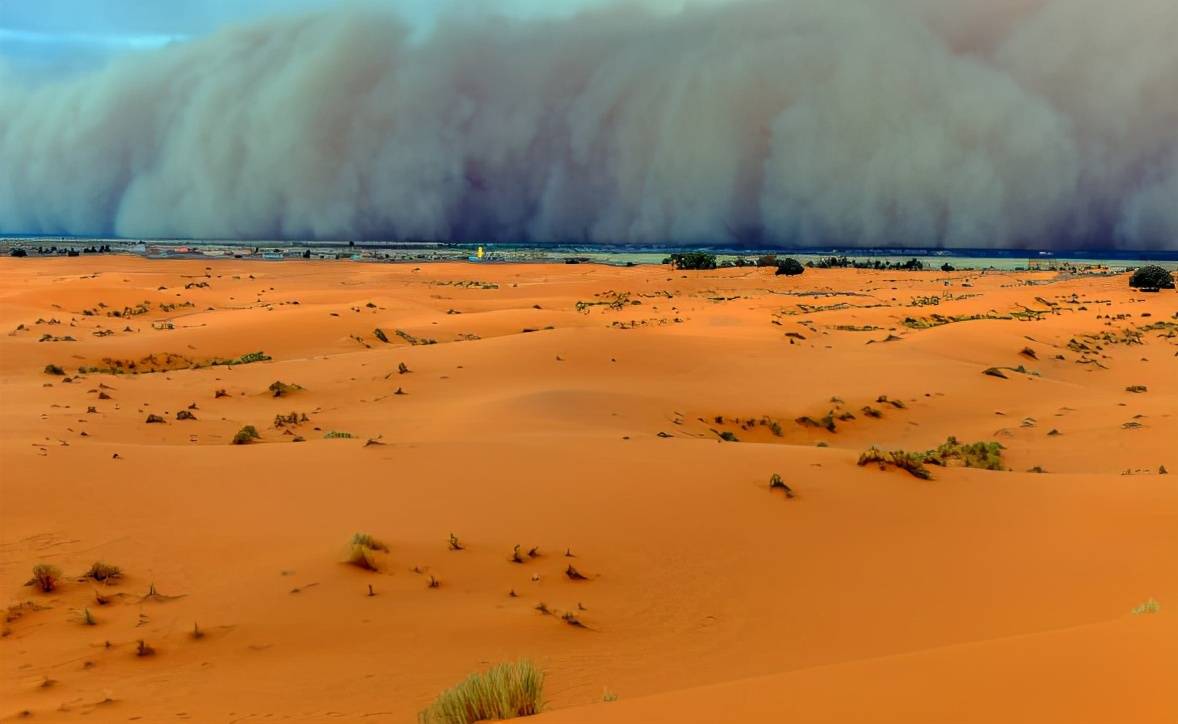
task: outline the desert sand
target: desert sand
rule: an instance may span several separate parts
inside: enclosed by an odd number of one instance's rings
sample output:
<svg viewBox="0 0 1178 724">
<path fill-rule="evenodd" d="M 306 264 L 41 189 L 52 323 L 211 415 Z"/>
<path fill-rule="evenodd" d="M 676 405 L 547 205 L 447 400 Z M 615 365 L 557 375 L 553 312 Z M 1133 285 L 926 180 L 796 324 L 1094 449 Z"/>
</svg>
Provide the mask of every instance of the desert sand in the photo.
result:
<svg viewBox="0 0 1178 724">
<path fill-rule="evenodd" d="M 1131 291 L 1124 276 L 811 270 L 795 278 L 752 267 L 690 273 L 657 266 L 414 264 L 106 258 L 0 259 L 0 579 L 8 608 L 0 645 L 0 717 L 53 721 L 409 721 L 443 689 L 492 663 L 529 656 L 547 672 L 545 722 L 1176 722 L 1178 714 L 1178 294 Z M 949 438 L 1002 443 L 1002 470 L 931 466 L 932 480 L 856 462 L 865 449 L 928 451 Z M 387 543 L 376 572 L 343 563 L 350 537 L 361 530 Z M 24 585 L 39 562 L 65 572 L 55 591 Z M 95 560 L 120 566 L 123 575 L 109 584 L 81 577 Z M 249 445 L 230 444 L 246 424 L 261 435 Z M 270 359 L 235 365 L 210 364 L 258 352 Z M 778 473 L 794 497 L 768 486 Z M 1160 611 L 1133 613 L 1152 598 Z"/>
</svg>

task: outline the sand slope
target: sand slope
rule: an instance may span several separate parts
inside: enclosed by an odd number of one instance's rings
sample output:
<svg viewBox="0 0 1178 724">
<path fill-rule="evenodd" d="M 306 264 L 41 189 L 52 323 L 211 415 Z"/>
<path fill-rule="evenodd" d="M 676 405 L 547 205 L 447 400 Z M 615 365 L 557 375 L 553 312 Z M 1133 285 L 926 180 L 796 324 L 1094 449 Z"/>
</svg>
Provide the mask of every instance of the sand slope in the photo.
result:
<svg viewBox="0 0 1178 724">
<path fill-rule="evenodd" d="M 11 608 L 0 644 L 0 717 L 30 711 L 39 719 L 408 721 L 440 690 L 492 662 L 529 655 L 547 669 L 551 720 L 1052 721 L 1174 721 L 1178 705 L 1161 684 L 1178 676 L 1172 608 L 1178 604 L 1178 482 L 1178 447 L 1178 295 L 1134 293 L 1122 277 L 1066 279 L 1050 274 L 906 273 L 813 270 L 789 280 L 755 268 L 683 273 L 660 267 L 422 265 L 103 259 L 0 259 L 0 573 Z M 1004 471 L 936 467 L 933 481 L 855 464 L 865 447 L 931 449 L 950 435 L 1005 444 Z M 377 574 L 340 563 L 352 532 L 368 531 L 390 545 Z M 68 578 L 49 595 L 21 585 L 42 560 L 62 567 Z M 113 586 L 76 579 L 97 558 L 122 566 L 126 575 Z M 832 432 L 794 421 L 851 412 Z M 262 439 L 246 447 L 228 444 L 242 425 L 256 425 Z M 233 366 L 204 366 L 260 350 L 271 360 Z M 796 491 L 791 501 L 766 486 L 775 471 Z M 277 379 L 303 388 L 277 399 L 266 388 Z M 78 367 L 130 367 L 138 374 L 77 373 Z M 1135 616 L 1129 612 L 1152 596 L 1162 612 Z M 276 427 L 275 415 L 293 412 L 310 421 Z M 509 563 L 514 544 L 540 555 Z M 558 616 L 572 610 L 586 627 L 570 627 Z M 139 639 L 157 653 L 137 658 Z M 466 550 L 447 550 L 452 531 Z M 589 580 L 568 580 L 570 563 Z"/>
</svg>

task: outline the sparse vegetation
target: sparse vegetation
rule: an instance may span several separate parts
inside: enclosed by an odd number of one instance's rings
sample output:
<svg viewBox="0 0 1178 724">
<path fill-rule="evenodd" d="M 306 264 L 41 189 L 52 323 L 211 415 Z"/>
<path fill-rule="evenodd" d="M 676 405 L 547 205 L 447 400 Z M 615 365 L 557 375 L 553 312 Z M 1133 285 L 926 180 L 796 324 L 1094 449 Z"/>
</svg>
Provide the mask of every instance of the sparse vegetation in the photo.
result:
<svg viewBox="0 0 1178 724">
<path fill-rule="evenodd" d="M 61 579 L 62 574 L 59 568 L 50 564 L 41 563 L 34 566 L 32 570 L 33 578 L 29 581 L 29 585 L 35 585 L 43 592 L 48 593 L 54 591 Z"/>
<path fill-rule="evenodd" d="M 900 450 L 885 452 L 873 447 L 860 455 L 857 465 L 864 466 L 875 463 L 882 469 L 890 465 L 905 470 L 919 479 L 930 480 L 932 475 L 923 464 L 923 457 L 918 453 L 910 453 Z"/>
<path fill-rule="evenodd" d="M 544 674 L 530 661 L 522 660 L 517 662 L 500 664 L 484 672 L 472 675 L 456 686 L 441 693 L 430 706 L 419 714 L 420 724 L 472 724 L 479 721 L 502 720 L 539 714 L 543 706 L 543 692 Z"/>
<path fill-rule="evenodd" d="M 299 384 L 288 384 L 277 380 L 269 385 L 268 389 L 274 398 L 283 397 L 303 389 Z"/>
<path fill-rule="evenodd" d="M 669 263 L 674 269 L 683 270 L 708 270 L 717 269 L 716 255 L 700 251 L 671 254 L 663 263 Z"/>
<path fill-rule="evenodd" d="M 66 374 L 64 369 L 56 364 L 47 364 L 44 369 L 44 373 L 49 375 L 58 376 L 63 376 Z"/>
<path fill-rule="evenodd" d="M 351 433 L 342 431 L 330 431 L 324 434 L 324 439 L 350 439 L 354 437 Z"/>
<path fill-rule="evenodd" d="M 109 582 L 121 577 L 122 573 L 120 567 L 96 560 L 82 577 L 101 582 Z"/>
<path fill-rule="evenodd" d="M 1125 388 L 1127 392 L 1134 393 L 1143 393 L 1147 392 L 1147 387 L 1143 385 L 1132 385 Z"/>
<path fill-rule="evenodd" d="M 770 490 L 780 489 L 783 490 L 787 498 L 793 498 L 794 494 L 790 486 L 786 484 L 778 473 L 773 473 L 770 478 L 769 485 Z"/>
<path fill-rule="evenodd" d="M 787 258 L 778 262 L 775 275 L 793 276 L 803 274 L 805 269 L 795 258 Z"/>
<path fill-rule="evenodd" d="M 349 543 L 347 554 L 345 558 L 346 563 L 371 571 L 378 571 L 380 567 L 377 553 L 386 553 L 390 550 L 386 544 L 367 533 L 357 532 L 353 536 Z"/>
<path fill-rule="evenodd" d="M 162 416 L 154 414 L 149 414 L 145 421 L 148 424 L 160 424 L 165 423 L 165 419 Z"/>
<path fill-rule="evenodd" d="M 454 551 L 459 551 L 464 550 L 464 546 L 462 546 L 458 538 L 454 533 L 450 533 L 448 545 L 449 545 L 449 550 Z"/>
<path fill-rule="evenodd" d="M 907 471 L 916 477 L 927 480 L 932 479 L 931 473 L 924 465 L 948 466 L 951 462 L 955 461 L 966 467 L 990 470 L 1004 470 L 1001 457 L 1004 446 L 997 442 L 960 443 L 955 437 L 950 436 L 946 442 L 934 449 L 925 452 L 885 451 L 873 447 L 861 454 L 858 463 L 861 466 L 875 463 L 884 468 L 890 465 Z"/>
<path fill-rule="evenodd" d="M 1152 597 L 1132 609 L 1132 614 L 1135 615 L 1151 614 L 1158 613 L 1161 608 L 1160 603 Z"/>
<path fill-rule="evenodd" d="M 1157 291 L 1163 289 L 1175 289 L 1175 284 L 1171 272 L 1162 267 L 1155 265 L 1147 265 L 1136 270 L 1131 277 L 1129 283 L 1129 287 L 1147 291 Z"/>
<path fill-rule="evenodd" d="M 391 343 L 386 333 L 380 328 L 374 328 L 374 336 L 380 341 L 384 343 Z"/>
<path fill-rule="evenodd" d="M 246 425 L 241 428 L 234 436 L 232 440 L 232 444 L 237 445 L 243 445 L 248 444 L 261 437 L 256 428 L 252 425 Z"/>
</svg>

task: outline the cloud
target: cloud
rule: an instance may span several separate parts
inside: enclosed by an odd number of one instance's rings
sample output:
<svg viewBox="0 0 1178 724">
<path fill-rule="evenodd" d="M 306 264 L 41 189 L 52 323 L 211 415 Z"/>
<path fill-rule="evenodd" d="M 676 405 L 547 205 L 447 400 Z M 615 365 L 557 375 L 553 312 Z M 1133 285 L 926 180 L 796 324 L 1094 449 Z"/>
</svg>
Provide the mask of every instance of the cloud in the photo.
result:
<svg viewBox="0 0 1178 724">
<path fill-rule="evenodd" d="M 447 14 L 424 40 L 391 13 L 365 5 L 251 22 L 192 41 L 120 59 L 98 73 L 52 84 L 22 85 L 0 74 L 0 176 L 0 227 L 6 231 L 170 237 L 459 239 L 493 241 L 690 242 L 733 244 L 1178 248 L 1178 46 L 1178 12 L 1169 0 L 1125 0 L 1114 9 L 1095 0 L 737 0 L 722 3 L 609 6 L 567 18 L 527 19 Z"/>
</svg>

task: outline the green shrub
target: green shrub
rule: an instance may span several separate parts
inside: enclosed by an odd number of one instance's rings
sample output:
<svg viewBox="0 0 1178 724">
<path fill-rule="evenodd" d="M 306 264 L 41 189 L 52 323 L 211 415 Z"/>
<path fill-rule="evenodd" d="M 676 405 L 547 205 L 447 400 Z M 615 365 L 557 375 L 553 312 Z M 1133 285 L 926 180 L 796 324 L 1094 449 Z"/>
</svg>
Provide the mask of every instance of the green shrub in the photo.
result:
<svg viewBox="0 0 1178 724">
<path fill-rule="evenodd" d="M 299 384 L 288 384 L 281 381 L 275 381 L 269 385 L 268 389 L 275 398 L 282 397 L 303 389 Z"/>
<path fill-rule="evenodd" d="M 947 441 L 935 449 L 924 454 L 924 462 L 945 466 L 949 460 L 958 460 L 966 467 L 993 470 L 1004 470 L 1001 457 L 1004 446 L 997 442 L 979 442 L 963 444 L 951 435 Z"/>
<path fill-rule="evenodd" d="M 873 446 L 859 456 L 858 465 L 863 466 L 874 463 L 878 464 L 882 468 L 890 465 L 905 470 L 919 479 L 930 480 L 933 476 L 923 465 L 923 456 L 918 453 L 910 453 L 900 450 L 888 452 L 881 451 Z"/>
<path fill-rule="evenodd" d="M 430 706 L 419 714 L 420 724 L 469 724 L 480 721 L 502 720 L 538 714 L 542 708 L 544 673 L 529 661 L 521 661 L 496 665 L 487 671 L 472 675 L 456 686 L 441 693 Z"/>
<path fill-rule="evenodd" d="M 242 445 L 251 443 L 254 439 L 260 439 L 260 435 L 253 425 L 246 425 L 237 432 L 232 440 L 232 444 L 237 445 Z"/>
<path fill-rule="evenodd" d="M 1149 265 L 1140 268 L 1135 271 L 1130 279 L 1130 287 L 1144 290 L 1155 291 L 1162 289 L 1174 289 L 1175 285 L 1171 272 L 1159 266 Z"/>
<path fill-rule="evenodd" d="M 41 563 L 34 566 L 32 570 L 33 577 L 29 584 L 34 584 L 38 586 L 42 592 L 51 592 L 56 589 L 57 585 L 61 578 L 62 574 L 60 569 L 53 565 Z"/>
<path fill-rule="evenodd" d="M 673 254 L 665 260 L 665 263 L 670 263 L 673 268 L 681 270 L 708 270 L 717 269 L 716 255 L 704 252 L 697 251 Z"/>
<path fill-rule="evenodd" d="M 803 274 L 805 269 L 795 258 L 786 258 L 778 263 L 775 275 L 795 276 Z"/>
</svg>

